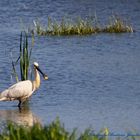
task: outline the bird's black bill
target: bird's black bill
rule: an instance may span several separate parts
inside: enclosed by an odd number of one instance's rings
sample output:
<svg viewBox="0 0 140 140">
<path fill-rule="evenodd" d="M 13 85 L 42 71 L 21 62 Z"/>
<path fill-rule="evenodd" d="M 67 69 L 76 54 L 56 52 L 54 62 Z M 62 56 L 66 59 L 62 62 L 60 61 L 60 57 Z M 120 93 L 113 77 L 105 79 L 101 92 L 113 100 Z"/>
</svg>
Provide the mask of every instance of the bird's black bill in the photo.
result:
<svg viewBox="0 0 140 140">
<path fill-rule="evenodd" d="M 41 71 L 39 67 L 36 67 L 37 70 L 41 73 L 45 80 L 49 79 L 48 78 L 48 76 Z"/>
</svg>

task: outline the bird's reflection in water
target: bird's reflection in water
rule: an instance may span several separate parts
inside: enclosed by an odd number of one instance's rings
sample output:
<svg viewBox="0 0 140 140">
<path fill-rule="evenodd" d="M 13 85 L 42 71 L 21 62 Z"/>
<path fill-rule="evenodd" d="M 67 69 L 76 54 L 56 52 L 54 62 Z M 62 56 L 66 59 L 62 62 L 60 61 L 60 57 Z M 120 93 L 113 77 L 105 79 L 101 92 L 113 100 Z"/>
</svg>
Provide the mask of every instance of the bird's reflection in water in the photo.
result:
<svg viewBox="0 0 140 140">
<path fill-rule="evenodd" d="M 30 107 L 25 107 L 21 109 L 11 110 L 0 110 L 0 121 L 8 121 L 21 125 L 28 126 L 32 126 L 36 123 L 40 124 L 41 126 L 41 123 L 38 117 L 35 116 L 29 108 Z"/>
</svg>

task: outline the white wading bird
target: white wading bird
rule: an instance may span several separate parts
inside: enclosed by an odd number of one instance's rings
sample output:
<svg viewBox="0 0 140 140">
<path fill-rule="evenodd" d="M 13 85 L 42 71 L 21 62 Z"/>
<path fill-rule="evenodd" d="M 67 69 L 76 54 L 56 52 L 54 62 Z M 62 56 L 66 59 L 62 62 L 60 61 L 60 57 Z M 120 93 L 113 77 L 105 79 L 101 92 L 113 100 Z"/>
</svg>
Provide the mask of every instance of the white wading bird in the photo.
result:
<svg viewBox="0 0 140 140">
<path fill-rule="evenodd" d="M 46 81 L 48 78 L 48 76 L 43 73 L 39 68 L 39 66 L 37 62 L 34 62 L 34 69 L 35 79 L 33 81 L 29 80 L 21 81 L 13 85 L 7 89 L 2 92 L 1 91 L 0 97 L 0 101 L 9 101 L 18 100 L 19 102 L 18 106 L 20 109 L 21 104 L 32 95 L 34 91 L 35 91 L 39 88 L 40 84 L 40 76 L 38 72 L 39 71 L 43 76 Z"/>
</svg>

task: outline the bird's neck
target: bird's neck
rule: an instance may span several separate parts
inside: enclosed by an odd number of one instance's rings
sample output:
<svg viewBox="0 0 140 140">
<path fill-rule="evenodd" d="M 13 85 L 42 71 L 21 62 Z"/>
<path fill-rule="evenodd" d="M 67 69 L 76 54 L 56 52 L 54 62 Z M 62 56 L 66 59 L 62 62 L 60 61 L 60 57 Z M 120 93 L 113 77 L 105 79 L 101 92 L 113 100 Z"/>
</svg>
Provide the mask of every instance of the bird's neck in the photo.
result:
<svg viewBox="0 0 140 140">
<path fill-rule="evenodd" d="M 40 76 L 37 70 L 35 69 L 34 68 L 35 78 L 33 82 L 34 91 L 35 90 L 37 90 L 39 88 L 40 84 Z"/>
</svg>

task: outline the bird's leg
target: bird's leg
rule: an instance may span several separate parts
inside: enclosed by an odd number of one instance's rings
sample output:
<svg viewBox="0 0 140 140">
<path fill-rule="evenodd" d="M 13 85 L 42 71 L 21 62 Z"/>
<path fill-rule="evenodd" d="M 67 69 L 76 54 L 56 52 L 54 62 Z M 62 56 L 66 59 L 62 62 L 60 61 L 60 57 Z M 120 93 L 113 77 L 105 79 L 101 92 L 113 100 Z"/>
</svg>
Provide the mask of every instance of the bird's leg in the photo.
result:
<svg viewBox="0 0 140 140">
<path fill-rule="evenodd" d="M 19 104 L 18 105 L 19 109 L 21 109 L 21 102 L 22 104 L 21 100 L 19 100 Z"/>
<path fill-rule="evenodd" d="M 20 99 L 19 100 L 19 104 L 18 105 L 19 109 L 21 109 L 21 105 L 26 101 L 26 98 L 22 99 L 24 98 Z"/>
</svg>

